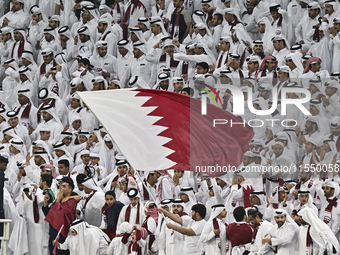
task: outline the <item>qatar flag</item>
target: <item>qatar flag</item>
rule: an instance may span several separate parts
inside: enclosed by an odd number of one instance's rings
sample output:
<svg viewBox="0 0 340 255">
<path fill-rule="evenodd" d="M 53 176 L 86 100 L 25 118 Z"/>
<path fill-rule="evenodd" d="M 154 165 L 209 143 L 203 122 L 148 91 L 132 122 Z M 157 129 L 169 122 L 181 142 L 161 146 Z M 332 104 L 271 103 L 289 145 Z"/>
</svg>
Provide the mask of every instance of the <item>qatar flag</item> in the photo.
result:
<svg viewBox="0 0 340 255">
<path fill-rule="evenodd" d="M 254 134 L 252 128 L 247 125 L 239 124 L 230 126 L 229 122 L 240 123 L 242 120 L 228 112 L 211 104 L 207 103 L 207 115 L 201 115 L 201 101 L 181 94 L 166 91 L 149 89 L 120 89 L 116 90 L 89 92 L 77 92 L 82 100 L 99 120 L 113 139 L 133 168 L 144 171 L 173 169 L 180 170 L 187 170 L 206 173 L 209 168 L 209 174 L 214 176 L 221 172 L 223 166 L 237 166 L 241 163 L 244 152 L 248 150 L 248 146 Z M 214 119 L 222 119 L 228 121 L 228 124 L 214 126 Z"/>
</svg>

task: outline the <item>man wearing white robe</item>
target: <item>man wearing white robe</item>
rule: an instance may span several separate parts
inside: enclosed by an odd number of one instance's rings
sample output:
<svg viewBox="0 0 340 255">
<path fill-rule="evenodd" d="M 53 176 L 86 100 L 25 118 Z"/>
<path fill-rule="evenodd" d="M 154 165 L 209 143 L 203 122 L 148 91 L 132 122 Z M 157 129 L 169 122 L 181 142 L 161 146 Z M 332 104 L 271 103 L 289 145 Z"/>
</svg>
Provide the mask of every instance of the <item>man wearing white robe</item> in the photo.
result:
<svg viewBox="0 0 340 255">
<path fill-rule="evenodd" d="M 96 48 L 92 55 L 90 59 L 90 62 L 93 67 L 94 70 L 96 70 L 97 74 L 103 76 L 107 79 L 109 79 L 117 76 L 116 72 L 117 68 L 117 61 L 116 57 L 108 53 L 109 46 L 107 42 L 102 40 L 99 40 L 95 45 Z"/>
<path fill-rule="evenodd" d="M 128 81 L 125 81 L 121 79 L 123 78 L 127 66 L 129 66 L 131 62 L 132 62 L 134 57 L 133 53 L 133 49 L 131 43 L 127 40 L 120 40 L 117 44 L 118 49 L 117 58 L 117 63 L 121 63 L 118 65 L 117 66 L 117 75 L 120 80 L 121 80 L 122 84 L 126 84 L 124 83 Z"/>
<path fill-rule="evenodd" d="M 36 140 L 38 137 L 41 128 L 46 127 L 46 126 L 50 129 L 51 133 L 50 140 L 52 141 L 58 138 L 60 134 L 64 128 L 61 123 L 54 109 L 51 105 L 47 105 L 41 108 L 44 121 L 44 122 L 39 124 L 32 134 L 30 135 L 32 140 Z"/>
<path fill-rule="evenodd" d="M 97 41 L 105 41 L 107 44 L 108 54 L 112 55 L 115 57 L 117 57 L 117 40 L 118 42 L 117 36 L 113 33 L 112 28 L 110 25 L 109 19 L 107 18 L 103 15 L 98 21 L 98 30 L 99 40 Z"/>
<path fill-rule="evenodd" d="M 338 254 L 340 250 L 339 242 L 334 234 L 325 223 L 320 220 L 316 214 L 309 208 L 303 208 L 298 213 L 298 221 L 302 224 L 299 229 L 299 239 L 295 255 L 296 254 L 300 255 L 311 254 Z M 310 245 L 307 241 L 310 238 L 312 242 Z"/>
<path fill-rule="evenodd" d="M 83 208 L 82 207 L 83 218 L 88 224 L 99 227 L 101 224 L 101 208 L 104 206 L 105 202 L 105 195 L 102 191 L 101 189 L 96 183 L 94 179 L 87 177 L 82 184 L 83 186 L 84 184 L 84 192 L 89 195 L 85 201 Z"/>
<path fill-rule="evenodd" d="M 273 226 L 270 222 L 263 219 L 263 216 L 261 212 L 260 213 L 257 207 L 253 207 L 247 212 L 248 216 L 248 221 L 253 225 L 255 230 L 254 241 L 245 245 L 245 250 L 250 251 L 250 255 L 255 255 L 260 249 L 262 245 L 262 241 L 267 233 L 269 233 L 269 231 Z"/>
<path fill-rule="evenodd" d="M 230 247 L 227 238 L 227 225 L 223 220 L 226 216 L 227 212 L 223 204 L 212 205 L 210 219 L 206 223 L 202 231 L 199 241 L 198 246 L 202 245 L 206 247 L 204 249 L 206 254 L 219 254 L 223 255 L 228 254 Z"/>
<path fill-rule="evenodd" d="M 340 18 L 335 18 L 334 21 L 333 27 L 330 28 L 330 47 L 334 48 L 333 49 L 333 55 L 332 68 L 332 72 L 337 71 L 339 70 L 340 64 L 340 60 L 337 56 L 339 55 L 340 51 L 340 32 L 339 34 L 340 28 Z"/>
<path fill-rule="evenodd" d="M 18 97 L 19 105 L 14 108 L 14 111 L 18 113 L 18 115 L 19 123 L 23 125 L 28 129 L 29 127 L 30 126 L 34 128 L 38 127 L 37 126 L 37 115 L 38 109 L 33 105 L 32 104 L 30 99 L 31 97 L 31 92 L 28 88 L 23 90 L 19 90 L 18 93 Z"/>
<path fill-rule="evenodd" d="M 334 234 L 334 235 L 338 236 L 338 233 L 340 228 L 339 217 L 338 218 L 340 208 L 337 197 L 338 197 L 339 193 L 339 184 L 336 182 L 328 180 L 324 185 L 325 187 L 323 191 L 322 187 L 322 183 L 319 181 L 315 181 L 314 185 L 316 185 L 316 192 L 319 197 L 321 201 L 321 208 L 319 216 L 320 219 L 327 224 L 327 226 L 331 229 Z"/>
<path fill-rule="evenodd" d="M 294 254 L 296 246 L 298 234 L 298 227 L 296 223 L 292 219 L 288 213 L 283 209 L 276 209 L 274 216 L 276 223 L 269 231 L 269 235 L 265 235 L 265 237 L 262 241 L 263 246 L 260 248 L 268 252 L 272 249 L 277 252 L 274 253 L 280 255 Z M 268 254 L 265 251 L 264 254 Z"/>
<path fill-rule="evenodd" d="M 321 9 L 320 5 L 316 2 L 314 2 L 309 5 L 308 10 L 308 16 L 303 17 L 300 21 L 295 30 L 296 41 L 300 44 L 305 44 L 310 45 L 313 35 L 311 32 L 314 26 L 318 24 L 318 20 Z"/>
<path fill-rule="evenodd" d="M 117 222 L 117 226 L 121 225 L 122 223 L 127 221 L 128 222 L 133 226 L 141 226 L 141 225 L 144 221 L 146 217 L 145 213 L 144 212 L 144 208 L 143 204 L 140 200 L 140 195 L 137 189 L 135 188 L 130 188 L 132 189 L 128 190 L 127 195 L 128 196 L 130 200 L 129 204 L 124 206 L 121 211 Z M 116 233 L 119 234 L 119 228 Z"/>
<path fill-rule="evenodd" d="M 25 29 L 28 27 L 29 23 L 29 14 L 24 11 L 24 7 L 25 1 L 23 0 L 16 0 L 12 2 L 12 7 L 11 11 L 10 11 L 0 18 L 0 27 L 4 27 L 7 26 L 11 27 L 15 29 Z"/>
</svg>

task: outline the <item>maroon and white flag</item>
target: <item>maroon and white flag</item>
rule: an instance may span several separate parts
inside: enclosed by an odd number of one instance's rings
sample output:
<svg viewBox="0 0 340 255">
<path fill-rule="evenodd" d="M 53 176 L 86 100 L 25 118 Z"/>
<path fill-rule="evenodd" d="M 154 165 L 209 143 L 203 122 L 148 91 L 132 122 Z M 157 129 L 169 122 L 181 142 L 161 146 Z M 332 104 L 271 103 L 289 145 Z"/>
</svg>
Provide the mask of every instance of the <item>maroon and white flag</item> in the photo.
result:
<svg viewBox="0 0 340 255">
<path fill-rule="evenodd" d="M 114 90 L 78 93 L 80 97 L 102 124 L 132 166 L 137 170 L 147 171 L 173 169 L 203 172 L 207 167 L 216 166 L 237 166 L 241 163 L 243 154 L 248 150 L 248 146 L 254 134 L 252 128 L 247 125 L 238 124 L 233 126 L 227 125 L 214 125 L 214 120 L 218 119 L 241 124 L 241 119 L 222 109 L 208 103 L 207 108 L 207 115 L 201 115 L 201 101 L 181 94 L 161 90 L 143 89 L 120 89 Z M 216 171 L 210 175 L 216 175 L 222 171 Z"/>
</svg>

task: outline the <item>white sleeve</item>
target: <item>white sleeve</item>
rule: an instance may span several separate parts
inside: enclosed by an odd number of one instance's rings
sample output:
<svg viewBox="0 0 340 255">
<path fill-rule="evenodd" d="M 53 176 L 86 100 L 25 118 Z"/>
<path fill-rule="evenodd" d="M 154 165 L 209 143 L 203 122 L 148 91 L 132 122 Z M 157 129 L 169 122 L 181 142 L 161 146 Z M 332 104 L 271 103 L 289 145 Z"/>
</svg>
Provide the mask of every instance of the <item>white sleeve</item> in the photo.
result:
<svg viewBox="0 0 340 255">
<path fill-rule="evenodd" d="M 205 243 L 209 241 L 216 236 L 215 235 L 215 234 L 213 230 L 214 230 L 212 226 L 212 221 L 211 223 L 210 221 L 206 223 L 203 229 L 201 234 L 200 241 L 203 241 L 201 242 Z"/>
<path fill-rule="evenodd" d="M 31 166 L 32 165 L 29 165 L 24 168 L 27 176 L 28 176 L 28 177 L 34 184 L 39 185 L 40 179 L 40 175 L 36 175 L 33 170 Z"/>
</svg>

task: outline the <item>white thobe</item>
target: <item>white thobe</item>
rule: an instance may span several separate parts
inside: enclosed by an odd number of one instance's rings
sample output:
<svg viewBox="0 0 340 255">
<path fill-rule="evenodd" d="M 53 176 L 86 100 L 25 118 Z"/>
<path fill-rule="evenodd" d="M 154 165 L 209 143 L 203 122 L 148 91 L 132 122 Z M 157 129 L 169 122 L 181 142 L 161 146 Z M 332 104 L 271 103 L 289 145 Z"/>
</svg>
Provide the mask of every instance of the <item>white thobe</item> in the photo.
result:
<svg viewBox="0 0 340 255">
<path fill-rule="evenodd" d="M 127 68 L 125 74 L 123 78 L 127 82 L 130 77 L 137 76 L 145 82 L 151 89 L 154 84 L 155 84 L 155 80 L 151 79 L 150 79 L 152 72 L 151 65 L 152 67 L 151 63 L 146 60 L 146 56 L 145 54 L 138 58 L 134 58 L 134 59 L 130 64 L 129 68 Z"/>
<path fill-rule="evenodd" d="M 88 201 L 86 204 L 85 208 L 83 208 L 84 218 L 85 221 L 90 225 L 97 226 L 98 228 L 101 224 L 101 218 L 102 220 L 101 214 L 101 210 L 105 203 L 105 195 L 103 192 L 97 191 Z M 91 193 L 88 195 L 90 196 L 93 194 Z"/>
<path fill-rule="evenodd" d="M 273 249 L 276 245 L 277 247 L 277 255 L 280 255 L 295 254 L 295 249 L 297 238 L 298 233 L 297 228 L 292 225 L 296 223 L 291 223 L 285 222 L 279 229 L 277 225 L 275 225 L 271 228 L 269 232 L 272 236 L 271 240 Z M 286 216 L 289 217 L 291 216 Z"/>
<path fill-rule="evenodd" d="M 129 222 L 131 225 L 132 226 L 139 226 L 144 222 L 145 218 L 144 207 L 142 203 L 140 202 L 139 201 L 140 206 L 139 215 L 139 224 L 136 224 L 137 214 L 138 205 L 137 203 L 134 207 L 130 204 L 124 206 L 121 211 L 118 218 L 117 225 L 118 226 L 122 225 L 120 224 L 124 222 L 125 222 L 125 217 L 126 211 L 128 207 L 131 207 L 130 214 Z M 119 229 L 117 229 L 116 234 L 120 234 L 119 231 Z"/>
<path fill-rule="evenodd" d="M 14 12 L 10 11 L 0 18 L 0 26 L 3 27 L 4 27 L 3 23 L 3 19 L 6 17 L 9 21 L 8 26 L 14 29 L 26 29 L 28 26 L 30 21 L 30 17 L 28 13 L 27 13 L 22 10 L 21 10 Z"/>
<path fill-rule="evenodd" d="M 220 240 L 220 250 L 217 249 L 217 246 L 216 241 L 217 243 L 215 232 L 214 234 L 214 229 L 213 220 L 209 220 L 205 225 L 202 231 L 200 239 L 200 242 L 203 242 L 205 245 L 205 254 L 218 255 L 225 255 L 226 253 L 228 239 L 227 241 L 227 229 L 225 224 L 224 221 L 220 220 L 221 219 L 216 218 L 219 228 L 220 232 L 219 236 Z"/>
</svg>

